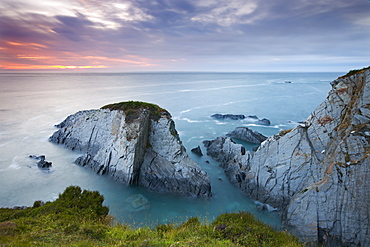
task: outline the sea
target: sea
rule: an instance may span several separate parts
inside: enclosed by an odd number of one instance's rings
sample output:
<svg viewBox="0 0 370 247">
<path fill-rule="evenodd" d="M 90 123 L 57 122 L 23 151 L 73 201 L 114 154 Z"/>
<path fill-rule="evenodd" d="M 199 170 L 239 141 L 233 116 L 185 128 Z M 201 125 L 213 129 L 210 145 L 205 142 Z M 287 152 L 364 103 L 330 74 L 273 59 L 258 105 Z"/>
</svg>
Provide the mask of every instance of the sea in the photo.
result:
<svg viewBox="0 0 370 247">
<path fill-rule="evenodd" d="M 192 217 L 197 217 L 205 222 L 211 222 L 222 213 L 248 211 L 258 219 L 276 228 L 281 226 L 279 212 L 268 212 L 259 210 L 258 204 L 229 182 L 219 164 L 207 155 L 202 142 L 224 135 L 238 127 L 244 126 L 268 136 L 276 134 L 280 131 L 295 127 L 300 121 L 304 121 L 317 106 L 324 100 L 331 88 L 329 83 L 345 73 L 338 72 L 302 73 L 224 73 L 158 72 L 136 73 L 66 73 L 62 71 L 53 73 L 0 73 L 0 207 L 31 206 L 35 200 L 52 201 L 70 185 L 79 186 L 83 189 L 98 191 L 105 197 L 104 205 L 108 206 L 116 222 L 127 224 L 137 227 L 170 223 L 179 224 Z M 151 192 L 144 188 L 123 185 L 108 176 L 101 176 L 86 168 L 78 166 L 73 162 L 82 153 L 70 150 L 61 145 L 51 143 L 47 140 L 57 129 L 53 126 L 64 120 L 68 116 L 81 110 L 96 109 L 108 104 L 130 100 L 150 102 L 168 110 L 171 114 L 182 142 L 191 158 L 201 166 L 210 176 L 212 189 L 212 199 L 195 199 Z M 271 126 L 259 125 L 250 119 L 238 120 L 220 120 L 210 117 L 214 113 L 253 115 L 271 120 Z M 141 210 L 132 207 L 128 201 L 130 197 L 140 194 L 148 200 L 148 206 Z M 47 161 L 53 162 L 50 170 L 43 170 L 37 167 L 37 160 L 29 158 L 29 155 L 45 155 Z M 190 150 L 199 145 L 204 156 L 194 155 Z M 235 140 L 251 151 L 255 145 Z"/>
</svg>

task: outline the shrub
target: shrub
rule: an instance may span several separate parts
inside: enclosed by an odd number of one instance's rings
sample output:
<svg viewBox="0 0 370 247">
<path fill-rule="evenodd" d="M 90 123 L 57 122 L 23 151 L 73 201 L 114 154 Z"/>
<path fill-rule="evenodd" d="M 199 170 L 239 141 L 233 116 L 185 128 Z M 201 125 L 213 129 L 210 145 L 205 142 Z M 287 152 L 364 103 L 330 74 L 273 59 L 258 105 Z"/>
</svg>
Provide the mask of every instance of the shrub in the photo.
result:
<svg viewBox="0 0 370 247">
<path fill-rule="evenodd" d="M 126 225 L 120 225 L 110 226 L 111 219 L 107 221 L 108 208 L 102 205 L 104 197 L 95 191 L 82 191 L 80 187 L 70 186 L 53 202 L 47 202 L 44 206 L 35 201 L 36 207 L 31 207 L 24 209 L 0 209 L 0 246 L 105 246 L 236 246 L 301 246 L 296 238 L 284 232 L 278 232 L 253 218 L 251 214 L 244 212 L 220 215 L 212 224 L 202 224 L 197 217 L 191 218 L 184 223 L 178 226 L 174 224 L 158 225 L 154 230 L 147 227 L 135 229 Z"/>
</svg>

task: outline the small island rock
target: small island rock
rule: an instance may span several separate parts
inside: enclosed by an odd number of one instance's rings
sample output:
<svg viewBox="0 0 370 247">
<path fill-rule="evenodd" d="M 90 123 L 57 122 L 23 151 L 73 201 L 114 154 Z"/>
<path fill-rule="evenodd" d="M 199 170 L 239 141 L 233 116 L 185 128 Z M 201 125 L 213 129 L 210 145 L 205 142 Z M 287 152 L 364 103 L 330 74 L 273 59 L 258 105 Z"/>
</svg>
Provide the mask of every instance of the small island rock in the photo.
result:
<svg viewBox="0 0 370 247">
<path fill-rule="evenodd" d="M 260 144 L 262 142 L 267 139 L 267 137 L 256 131 L 252 131 L 252 130 L 246 127 L 238 127 L 233 131 L 228 133 L 226 136 L 237 138 L 244 141 L 256 144 Z"/>
<path fill-rule="evenodd" d="M 44 159 L 46 159 L 45 155 L 35 156 L 37 155 L 29 155 L 29 157 L 40 161 L 37 162 L 38 167 L 42 169 L 50 169 L 51 165 L 52 167 L 52 162 L 47 161 Z"/>
<path fill-rule="evenodd" d="M 97 110 L 80 111 L 68 117 L 56 127 L 60 128 L 48 139 L 52 142 L 62 144 L 71 149 L 80 151 L 84 153 L 81 157 L 77 158 L 76 163 L 82 166 L 88 167 L 99 174 L 107 174 L 124 184 L 135 185 L 141 185 L 157 192 L 169 193 L 193 197 L 207 197 L 211 196 L 210 178 L 200 166 L 190 159 L 180 140 L 173 121 L 169 113 L 158 106 L 148 103 L 131 101 L 109 105 Z"/>
<path fill-rule="evenodd" d="M 255 115 L 247 116 L 240 114 L 220 114 L 219 113 L 211 115 L 211 117 L 220 120 L 244 120 L 250 121 L 257 124 L 264 125 L 269 125 L 271 124 L 270 120 L 266 119 L 267 118 L 260 119 Z"/>
<path fill-rule="evenodd" d="M 201 150 L 200 146 L 196 146 L 198 147 L 191 149 L 191 153 L 192 152 L 197 155 L 199 156 L 203 156 L 203 154 Z"/>
</svg>

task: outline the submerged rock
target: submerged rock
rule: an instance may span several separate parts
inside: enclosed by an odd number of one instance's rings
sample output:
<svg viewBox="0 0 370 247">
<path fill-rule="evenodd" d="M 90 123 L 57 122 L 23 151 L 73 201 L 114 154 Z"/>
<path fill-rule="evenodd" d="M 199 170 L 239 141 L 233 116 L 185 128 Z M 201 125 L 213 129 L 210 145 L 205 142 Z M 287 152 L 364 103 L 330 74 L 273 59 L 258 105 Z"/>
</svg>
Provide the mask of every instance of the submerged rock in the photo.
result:
<svg viewBox="0 0 370 247">
<path fill-rule="evenodd" d="M 237 138 L 244 141 L 256 144 L 260 144 L 262 142 L 267 139 L 267 137 L 256 131 L 252 131 L 252 130 L 246 127 L 238 127 L 233 131 L 228 133 L 227 136 Z"/>
<path fill-rule="evenodd" d="M 62 144 L 71 149 L 80 151 L 85 154 L 76 159 L 76 163 L 82 166 L 88 167 L 99 174 L 108 174 L 124 184 L 144 186 L 155 191 L 182 195 L 207 197 L 211 196 L 210 179 L 204 170 L 189 158 L 184 147 L 181 142 L 169 113 L 155 105 L 141 102 L 123 102 L 95 110 L 81 111 L 68 117 L 56 127 L 60 128 L 48 139 L 52 142 Z"/>
<path fill-rule="evenodd" d="M 240 151 L 241 145 L 233 143 L 228 138 L 218 138 L 210 146 L 207 142 L 207 153 L 213 156 L 222 163 L 226 173 L 233 183 L 257 200 L 281 210 L 284 224 L 303 241 L 327 243 L 331 246 L 370 246 L 370 217 L 368 217 L 370 210 L 370 138 L 368 134 L 370 127 L 370 69 L 352 75 L 341 77 L 331 83 L 332 89 L 325 101 L 316 108 L 306 121 L 293 129 L 271 137 L 264 141 L 254 155 L 248 152 L 243 156 Z"/>
<path fill-rule="evenodd" d="M 149 203 L 148 199 L 141 194 L 134 194 L 126 199 L 126 203 L 128 203 L 132 210 L 129 211 L 134 211 L 136 212 L 144 210 L 149 208 Z"/>
</svg>

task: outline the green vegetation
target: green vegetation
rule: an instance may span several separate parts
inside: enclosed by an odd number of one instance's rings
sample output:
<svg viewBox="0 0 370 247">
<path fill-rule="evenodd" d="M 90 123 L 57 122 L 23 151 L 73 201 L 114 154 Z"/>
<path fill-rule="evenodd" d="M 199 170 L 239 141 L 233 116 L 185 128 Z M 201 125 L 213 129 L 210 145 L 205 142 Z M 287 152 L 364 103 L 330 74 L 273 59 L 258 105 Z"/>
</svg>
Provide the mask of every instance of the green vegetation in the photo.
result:
<svg viewBox="0 0 370 247">
<path fill-rule="evenodd" d="M 300 190 L 300 194 L 303 194 L 308 191 L 308 188 L 304 189 L 301 191 Z"/>
<path fill-rule="evenodd" d="M 157 120 L 162 116 L 170 117 L 170 113 L 166 110 L 162 108 L 157 105 L 149 103 L 137 101 L 126 101 L 128 102 L 123 102 L 111 104 L 102 107 L 101 109 L 120 110 L 124 111 L 126 115 L 126 119 L 127 121 L 131 121 L 138 118 L 140 116 L 141 110 L 146 109 L 150 111 L 150 117 L 155 120 Z"/>
<path fill-rule="evenodd" d="M 347 74 L 338 78 L 339 79 L 340 79 L 351 76 L 353 75 L 362 73 L 367 70 L 370 69 L 370 65 L 369 67 L 365 67 L 361 69 L 350 70 Z"/>
<path fill-rule="evenodd" d="M 282 130 L 279 132 L 279 136 L 283 136 L 292 131 L 294 129 L 292 128 L 287 130 Z"/>
<path fill-rule="evenodd" d="M 25 209 L 10 209 L 4 208 L 0 209 L 0 246 L 302 246 L 295 237 L 284 232 L 279 232 L 254 219 L 251 214 L 244 212 L 220 215 L 212 224 L 202 224 L 198 218 L 192 218 L 178 226 L 173 224 L 159 225 L 154 229 L 146 228 L 135 229 L 126 225 L 112 224 L 112 219 L 108 214 L 108 208 L 102 205 L 104 198 L 98 192 L 82 191 L 79 187 L 71 186 L 53 202 L 43 203 L 37 200 L 33 206 Z"/>
</svg>

